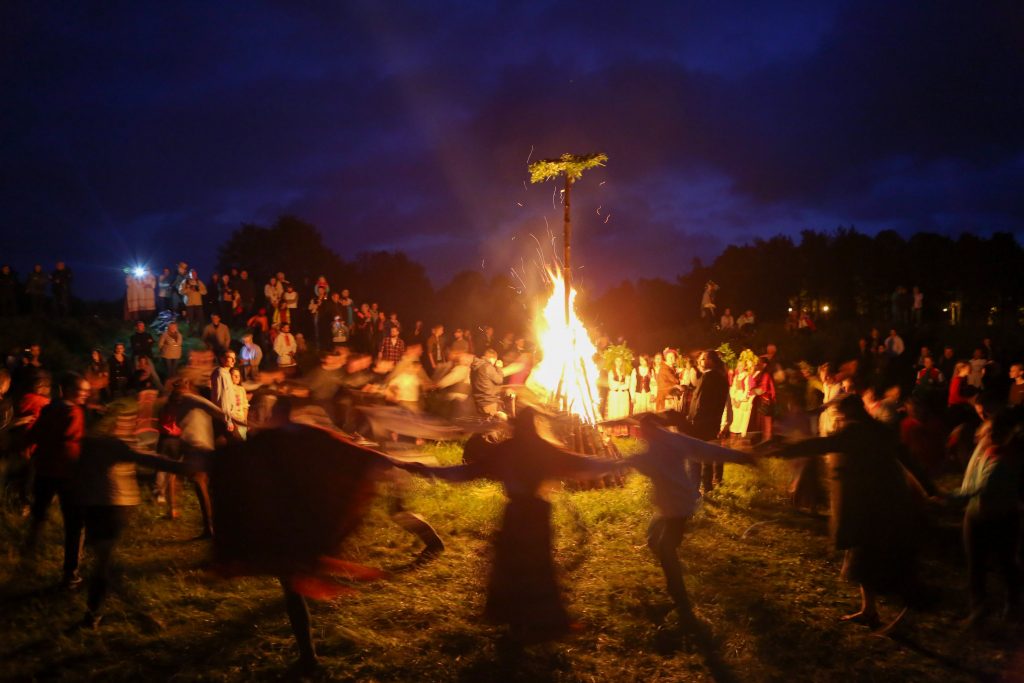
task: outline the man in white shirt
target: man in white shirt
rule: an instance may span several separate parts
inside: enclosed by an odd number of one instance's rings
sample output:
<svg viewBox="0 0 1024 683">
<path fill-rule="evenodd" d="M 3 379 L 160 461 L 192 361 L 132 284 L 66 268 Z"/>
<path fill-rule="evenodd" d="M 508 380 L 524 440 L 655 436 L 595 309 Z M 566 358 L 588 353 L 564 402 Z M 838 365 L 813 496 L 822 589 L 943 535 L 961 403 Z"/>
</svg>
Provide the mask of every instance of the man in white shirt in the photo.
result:
<svg viewBox="0 0 1024 683">
<path fill-rule="evenodd" d="M 274 343 L 274 350 L 278 357 L 277 361 L 279 368 L 290 368 L 296 365 L 294 357 L 297 350 L 297 343 L 294 336 L 290 331 L 290 326 L 287 322 L 281 325 L 280 333 L 277 336 Z"/>
<path fill-rule="evenodd" d="M 235 352 L 229 350 L 220 356 L 220 365 L 211 377 L 211 401 L 223 411 L 228 433 L 234 431 L 234 424 L 230 416 L 234 398 L 234 384 L 231 378 L 231 371 L 237 360 Z"/>
</svg>

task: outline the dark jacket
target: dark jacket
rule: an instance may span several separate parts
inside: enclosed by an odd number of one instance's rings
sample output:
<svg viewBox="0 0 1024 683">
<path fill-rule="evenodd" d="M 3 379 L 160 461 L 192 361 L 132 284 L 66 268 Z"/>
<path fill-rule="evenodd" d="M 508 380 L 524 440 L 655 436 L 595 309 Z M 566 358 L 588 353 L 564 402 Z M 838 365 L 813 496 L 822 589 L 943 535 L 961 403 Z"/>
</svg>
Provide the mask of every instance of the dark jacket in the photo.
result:
<svg viewBox="0 0 1024 683">
<path fill-rule="evenodd" d="M 695 388 L 691 400 L 688 419 L 692 427 L 691 435 L 702 440 L 708 440 L 715 439 L 720 431 L 723 412 L 729 396 L 729 383 L 724 373 L 712 370 L 702 374 L 697 378 Z"/>
</svg>

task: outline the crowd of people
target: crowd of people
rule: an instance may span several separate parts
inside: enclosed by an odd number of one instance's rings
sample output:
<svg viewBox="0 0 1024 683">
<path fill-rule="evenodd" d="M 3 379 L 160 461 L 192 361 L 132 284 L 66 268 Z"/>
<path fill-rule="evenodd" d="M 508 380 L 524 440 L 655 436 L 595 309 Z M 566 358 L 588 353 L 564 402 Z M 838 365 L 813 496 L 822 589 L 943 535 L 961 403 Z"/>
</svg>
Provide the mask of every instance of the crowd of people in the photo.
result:
<svg viewBox="0 0 1024 683">
<path fill-rule="evenodd" d="M 158 275 L 134 271 L 126 275 L 125 313 L 135 329 L 109 352 L 95 348 L 78 372 L 53 381 L 41 344 L 9 357 L 0 377 L 2 445 L 29 523 L 26 552 L 31 557 L 56 496 L 65 523 L 64 586 L 77 588 L 82 533 L 95 545 L 100 567 L 90 589 L 86 623 L 96 625 L 107 590 L 109 556 L 127 521 L 127 511 L 143 502 L 134 468 L 140 464 L 158 469 L 152 499 L 177 520 L 182 477 L 195 489 L 202 518 L 199 538 L 216 538 L 219 532 L 208 472 L 209 455 L 288 424 L 297 405 L 314 411 L 319 424 L 356 445 L 416 444 L 450 427 L 513 424 L 513 437 L 499 447 L 470 438 L 464 468 L 407 467 L 415 473 L 458 481 L 486 477 L 503 481 L 510 500 L 498 544 L 488 603 L 490 615 L 520 631 L 564 632 L 571 626 L 561 606 L 551 564 L 549 509 L 542 499 L 543 480 L 601 475 L 614 468 L 633 467 L 652 479 L 656 514 L 647 535 L 675 608 L 694 620 L 677 551 L 699 498 L 723 483 L 725 461 L 752 464 L 752 453 L 795 460 L 791 500 L 800 507 L 831 506 L 836 548 L 846 551 L 845 573 L 862 588 L 862 607 L 849 619 L 879 625 L 876 595 L 897 591 L 910 607 L 922 604 L 914 564 L 914 498 L 965 503 L 964 540 L 968 563 L 971 624 L 983 621 L 990 609 L 985 580 L 989 555 L 997 558 L 1005 582 L 1007 615 L 1019 615 L 1018 534 L 1022 483 L 1020 461 L 1024 366 L 984 341 L 968 355 L 950 346 L 912 352 L 895 327 L 884 337 L 876 327 L 859 340 L 857 355 L 813 365 L 772 344 L 734 354 L 730 348 L 663 351 L 605 362 L 608 340 L 598 340 L 599 400 L 605 434 L 635 428 L 649 447 L 642 455 L 618 463 L 584 458 L 552 447 L 537 436 L 533 409 L 516 405 L 528 395 L 530 370 L 545 352 L 520 333 L 497 335 L 490 325 L 447 331 L 443 325 L 406 324 L 374 302 L 356 304 L 348 289 L 334 287 L 323 277 L 298 287 L 279 271 L 259 289 L 243 268 L 216 275 L 205 284 L 185 262 Z M 302 592 L 282 578 L 289 612 L 304 658 L 314 658 Z M 444 546 L 426 521 L 403 511 L 402 524 L 419 536 L 432 557 Z M 89 441 L 86 425 L 105 419 L 121 446 Z M 960 488 L 943 494 L 933 481 L 951 470 L 964 473 Z M 70 271 L 60 263 L 54 287 L 70 288 Z"/>
</svg>

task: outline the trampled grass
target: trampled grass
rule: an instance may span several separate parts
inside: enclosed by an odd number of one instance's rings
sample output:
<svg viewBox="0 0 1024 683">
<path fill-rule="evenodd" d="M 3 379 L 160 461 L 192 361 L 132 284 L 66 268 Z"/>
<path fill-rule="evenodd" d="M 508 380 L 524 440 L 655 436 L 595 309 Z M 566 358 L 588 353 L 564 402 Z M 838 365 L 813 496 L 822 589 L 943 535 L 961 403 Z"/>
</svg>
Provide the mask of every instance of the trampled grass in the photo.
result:
<svg viewBox="0 0 1024 683">
<path fill-rule="evenodd" d="M 915 616 L 901 639 L 875 638 L 863 627 L 836 621 L 856 606 L 856 591 L 838 578 L 841 558 L 829 547 L 826 517 L 797 512 L 784 504 L 785 465 L 767 462 L 756 469 L 727 467 L 727 484 L 704 503 L 681 549 L 692 599 L 715 633 L 711 644 L 690 640 L 679 628 L 675 615 L 659 618 L 667 604 L 660 573 L 645 545 L 645 530 L 651 514 L 647 480 L 632 474 L 622 488 L 554 494 L 556 554 L 569 602 L 585 629 L 569 641 L 516 651 L 504 646 L 498 630 L 480 621 L 490 539 L 504 503 L 500 487 L 490 483 L 454 485 L 417 480 L 408 485 L 407 508 L 429 518 L 447 543 L 447 552 L 429 564 L 411 567 L 419 543 L 389 520 L 384 501 L 379 499 L 367 524 L 348 545 L 347 557 L 391 571 L 389 579 L 362 585 L 346 598 L 311 605 L 324 680 L 721 681 L 914 681 L 1021 680 L 1020 631 L 995 618 L 985 634 L 968 634 L 957 623 L 966 605 L 955 512 L 942 512 L 928 531 L 924 574 L 939 596 L 932 611 Z M 18 563 L 24 521 L 8 506 L 1 519 L 0 678 L 7 680 L 288 680 L 294 649 L 277 582 L 267 579 L 212 581 L 202 570 L 206 545 L 190 540 L 199 530 L 198 514 L 189 491 L 183 519 L 171 522 L 152 504 L 141 505 L 120 550 L 120 581 L 103 624 L 94 633 L 71 629 L 84 612 L 84 593 L 59 593 L 59 523 L 55 512 L 41 559 L 29 572 Z M 434 449 L 440 462 L 456 462 L 459 450 L 451 446 Z"/>
</svg>

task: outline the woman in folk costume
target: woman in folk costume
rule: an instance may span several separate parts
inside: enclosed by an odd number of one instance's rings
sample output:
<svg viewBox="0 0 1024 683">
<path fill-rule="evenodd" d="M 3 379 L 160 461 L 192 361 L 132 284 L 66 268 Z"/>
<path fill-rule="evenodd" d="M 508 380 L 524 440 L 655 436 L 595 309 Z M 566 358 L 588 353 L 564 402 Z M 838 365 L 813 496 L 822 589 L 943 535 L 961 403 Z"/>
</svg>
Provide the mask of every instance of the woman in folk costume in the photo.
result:
<svg viewBox="0 0 1024 683">
<path fill-rule="evenodd" d="M 554 640 L 569 633 L 574 627 L 563 600 L 552 555 L 551 504 L 544 493 L 549 483 L 563 479 L 596 478 L 622 465 L 569 452 L 547 441 L 538 434 L 535 409 L 525 408 L 513 420 L 514 434 L 510 439 L 494 444 L 475 439 L 465 455 L 466 465 L 451 467 L 409 466 L 410 471 L 450 481 L 462 482 L 484 478 L 503 483 L 508 500 L 493 547 L 493 562 L 487 588 L 485 617 L 494 622 L 507 625 L 511 637 L 522 643 Z"/>
<path fill-rule="evenodd" d="M 729 427 L 729 431 L 733 439 L 745 438 L 748 430 L 753 406 L 752 380 L 755 355 L 748 349 L 742 352 L 734 372 L 729 392 L 732 409 L 732 419 Z"/>
<path fill-rule="evenodd" d="M 638 367 L 632 371 L 629 381 L 629 389 L 632 402 L 632 414 L 639 414 L 654 411 L 656 388 L 656 381 L 648 357 L 644 355 L 639 358 Z"/>
<path fill-rule="evenodd" d="M 606 406 L 606 419 L 613 420 L 628 417 L 630 413 L 630 400 L 629 381 L 630 377 L 627 367 L 626 359 L 620 355 L 615 357 L 612 368 L 608 374 L 608 396 Z M 619 435 L 626 436 L 626 428 L 616 427 L 612 430 L 621 429 Z"/>
</svg>

